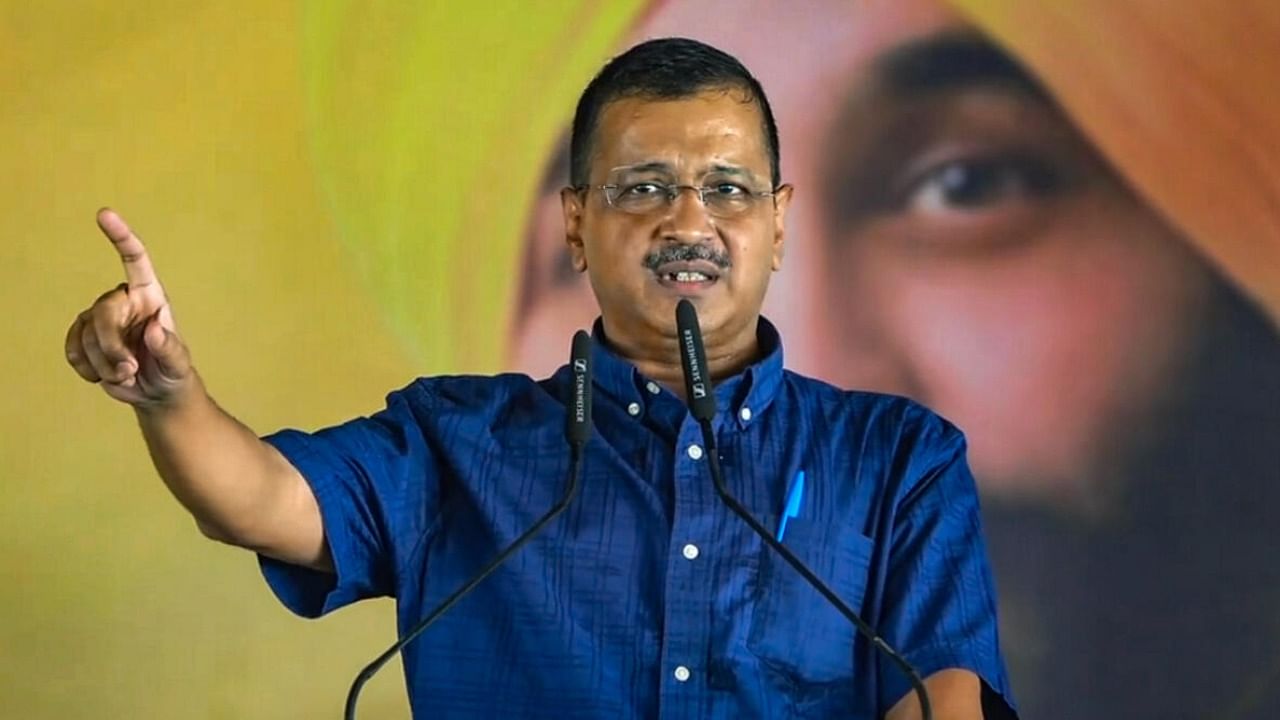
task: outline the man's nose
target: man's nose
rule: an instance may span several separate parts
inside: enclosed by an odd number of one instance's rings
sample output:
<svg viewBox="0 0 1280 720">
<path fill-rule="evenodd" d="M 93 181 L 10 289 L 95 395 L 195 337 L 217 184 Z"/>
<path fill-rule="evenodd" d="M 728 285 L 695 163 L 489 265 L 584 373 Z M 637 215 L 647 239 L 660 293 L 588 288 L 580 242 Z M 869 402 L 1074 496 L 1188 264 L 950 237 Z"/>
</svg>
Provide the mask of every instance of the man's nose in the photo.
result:
<svg viewBox="0 0 1280 720">
<path fill-rule="evenodd" d="M 675 189 L 676 194 L 670 203 L 663 221 L 662 230 L 664 238 L 677 242 L 688 244 L 704 243 L 715 235 L 714 219 L 708 211 L 697 188 L 686 186 Z"/>
</svg>

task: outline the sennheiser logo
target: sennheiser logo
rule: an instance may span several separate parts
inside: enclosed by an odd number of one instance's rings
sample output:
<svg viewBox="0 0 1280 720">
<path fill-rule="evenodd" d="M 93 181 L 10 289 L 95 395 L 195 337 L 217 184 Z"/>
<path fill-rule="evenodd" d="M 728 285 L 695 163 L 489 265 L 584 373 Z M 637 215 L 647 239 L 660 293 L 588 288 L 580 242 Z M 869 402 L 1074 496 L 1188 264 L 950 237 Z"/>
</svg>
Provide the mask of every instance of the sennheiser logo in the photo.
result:
<svg viewBox="0 0 1280 720">
<path fill-rule="evenodd" d="M 691 384 L 696 385 L 703 382 L 701 375 L 701 369 L 699 365 L 692 331 L 686 330 L 684 333 L 684 349 L 689 371 L 689 375 Z"/>
<path fill-rule="evenodd" d="M 580 373 L 585 373 L 587 370 L 587 361 L 584 359 L 575 359 L 573 363 L 573 368 L 575 372 Z"/>
<path fill-rule="evenodd" d="M 685 330 L 684 335 L 685 354 L 689 370 L 690 387 L 693 398 L 698 399 L 706 397 L 706 388 L 701 375 L 701 370 L 698 361 L 693 334 L 692 330 Z"/>
<path fill-rule="evenodd" d="M 574 416 L 576 423 L 584 423 L 586 420 L 586 398 L 585 375 L 576 375 L 575 380 Z M 575 361 L 575 364 L 580 361 Z"/>
</svg>

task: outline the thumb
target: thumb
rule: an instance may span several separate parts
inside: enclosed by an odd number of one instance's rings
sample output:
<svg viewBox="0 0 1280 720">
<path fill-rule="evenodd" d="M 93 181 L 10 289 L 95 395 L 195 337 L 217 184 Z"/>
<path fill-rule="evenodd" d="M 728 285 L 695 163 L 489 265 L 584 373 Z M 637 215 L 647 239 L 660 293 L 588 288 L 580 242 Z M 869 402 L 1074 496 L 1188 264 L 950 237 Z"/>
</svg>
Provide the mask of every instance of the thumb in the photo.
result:
<svg viewBox="0 0 1280 720">
<path fill-rule="evenodd" d="M 149 355 L 155 364 L 155 369 L 164 381 L 178 381 L 184 379 L 190 371 L 191 363 L 188 349 L 176 333 L 168 328 L 157 313 L 148 320 L 143 335 L 143 340 Z"/>
</svg>

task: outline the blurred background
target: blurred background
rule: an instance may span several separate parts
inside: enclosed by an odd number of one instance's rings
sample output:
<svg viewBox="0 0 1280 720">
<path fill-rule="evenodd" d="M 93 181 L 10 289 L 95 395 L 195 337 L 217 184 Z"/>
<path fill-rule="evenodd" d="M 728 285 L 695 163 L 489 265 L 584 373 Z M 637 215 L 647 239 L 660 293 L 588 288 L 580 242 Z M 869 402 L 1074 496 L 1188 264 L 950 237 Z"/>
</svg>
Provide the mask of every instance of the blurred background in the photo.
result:
<svg viewBox="0 0 1280 720">
<path fill-rule="evenodd" d="M 1280 717 L 1280 566 L 1269 559 L 1280 536 L 1269 516 L 1280 489 L 1280 102 L 1264 90 L 1280 68 L 1280 5 L 1255 0 L 1219 7 L 1202 0 L 1049 3 L 1007 0 L 571 1 L 463 3 L 0 2 L 0 208 L 10 228 L 0 264 L 5 411 L 0 417 L 0 687 L 6 718 L 306 718 L 337 714 L 351 676 L 395 635 L 390 602 L 367 602 L 316 623 L 295 619 L 269 595 L 252 556 L 204 540 L 155 475 L 131 413 L 76 377 L 62 358 L 63 336 L 74 315 L 123 278 L 112 248 L 92 224 L 98 206 L 115 206 L 147 243 L 199 368 L 218 401 L 257 431 L 320 427 L 379 409 L 384 395 L 420 374 L 514 370 L 543 375 L 562 362 L 570 335 L 597 314 L 586 281 L 567 267 L 556 192 L 567 180 L 567 127 L 578 92 L 607 57 L 648 36 L 691 35 L 737 54 L 763 82 L 780 124 L 784 179 L 796 185 L 784 270 L 775 276 L 765 311 L 782 329 L 790 366 L 843 386 L 912 395 L 956 422 L 969 436 L 1001 602 L 1003 646 L 1025 718 Z M 370 717 L 408 717 L 402 678 L 394 666 L 372 683 L 361 707 Z"/>
</svg>

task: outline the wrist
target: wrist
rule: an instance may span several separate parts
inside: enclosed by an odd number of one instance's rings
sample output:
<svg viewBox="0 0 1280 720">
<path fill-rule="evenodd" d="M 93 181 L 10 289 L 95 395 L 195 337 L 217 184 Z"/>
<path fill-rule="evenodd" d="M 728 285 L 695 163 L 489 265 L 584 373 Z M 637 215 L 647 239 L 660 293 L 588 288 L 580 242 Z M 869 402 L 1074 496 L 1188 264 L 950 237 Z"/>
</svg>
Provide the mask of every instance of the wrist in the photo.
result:
<svg viewBox="0 0 1280 720">
<path fill-rule="evenodd" d="M 191 367 L 186 377 L 170 386 L 162 396 L 132 405 L 135 411 L 142 422 L 167 419 L 175 416 L 188 415 L 211 403 L 202 380 L 194 367 Z"/>
</svg>

